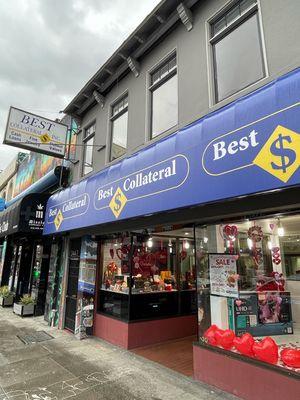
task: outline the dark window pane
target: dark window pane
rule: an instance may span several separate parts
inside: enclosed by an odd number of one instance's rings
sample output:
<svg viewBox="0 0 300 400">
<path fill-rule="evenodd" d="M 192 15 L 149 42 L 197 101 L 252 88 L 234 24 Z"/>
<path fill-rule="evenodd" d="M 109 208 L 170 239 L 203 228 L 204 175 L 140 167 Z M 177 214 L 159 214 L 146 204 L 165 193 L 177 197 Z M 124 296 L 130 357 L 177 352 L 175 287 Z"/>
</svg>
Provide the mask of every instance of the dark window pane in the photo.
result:
<svg viewBox="0 0 300 400">
<path fill-rule="evenodd" d="M 177 75 L 175 75 L 155 90 L 152 94 L 152 137 L 154 137 L 174 126 L 178 123 L 178 103 L 177 80 Z"/>
<path fill-rule="evenodd" d="M 127 130 L 128 116 L 128 112 L 126 112 L 112 122 L 112 141 L 111 156 L 111 160 L 113 160 L 125 154 L 126 153 L 127 145 Z"/>
<path fill-rule="evenodd" d="M 238 5 L 229 10 L 226 16 L 226 19 L 227 25 L 231 24 L 234 20 L 238 18 L 240 15 L 239 5 Z"/>
<path fill-rule="evenodd" d="M 85 138 L 94 133 L 95 133 L 95 124 L 91 125 L 88 129 L 85 129 L 84 134 L 84 138 Z"/>
<path fill-rule="evenodd" d="M 85 175 L 93 171 L 93 152 L 94 136 L 85 142 L 84 151 L 84 163 L 83 174 Z"/>
<path fill-rule="evenodd" d="M 256 4 L 256 0 L 241 0 L 240 5 L 241 13 L 243 13 L 253 5 Z"/>
<path fill-rule="evenodd" d="M 215 22 L 213 25 L 213 36 L 215 35 L 226 27 L 226 18 L 225 16 Z"/>
<path fill-rule="evenodd" d="M 237 28 L 231 32 L 214 45 L 217 102 L 257 81 L 264 76 L 264 71 L 262 54 L 259 30 L 257 15 L 254 15 Z"/>
</svg>

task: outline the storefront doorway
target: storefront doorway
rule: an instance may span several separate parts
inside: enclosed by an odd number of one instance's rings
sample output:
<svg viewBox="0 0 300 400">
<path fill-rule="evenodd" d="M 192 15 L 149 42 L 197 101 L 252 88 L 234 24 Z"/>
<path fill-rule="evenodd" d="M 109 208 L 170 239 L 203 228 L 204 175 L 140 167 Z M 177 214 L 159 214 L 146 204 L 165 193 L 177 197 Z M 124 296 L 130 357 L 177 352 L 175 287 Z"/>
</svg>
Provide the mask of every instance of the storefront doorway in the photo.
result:
<svg viewBox="0 0 300 400">
<path fill-rule="evenodd" d="M 196 264 L 194 242 L 194 226 L 176 226 L 156 227 L 131 232 L 117 233 L 101 241 L 101 252 L 97 312 L 95 316 L 95 335 L 113 343 L 131 350 L 135 353 L 163 365 L 187 376 L 192 376 L 193 364 L 192 352 L 193 346 L 193 341 L 197 340 Z"/>
<path fill-rule="evenodd" d="M 68 261 L 68 279 L 66 295 L 65 318 L 65 328 L 70 331 L 74 333 L 75 329 L 75 323 L 77 307 L 77 302 L 78 282 L 80 262 L 81 238 L 76 239 L 70 239 L 70 245 Z"/>
</svg>

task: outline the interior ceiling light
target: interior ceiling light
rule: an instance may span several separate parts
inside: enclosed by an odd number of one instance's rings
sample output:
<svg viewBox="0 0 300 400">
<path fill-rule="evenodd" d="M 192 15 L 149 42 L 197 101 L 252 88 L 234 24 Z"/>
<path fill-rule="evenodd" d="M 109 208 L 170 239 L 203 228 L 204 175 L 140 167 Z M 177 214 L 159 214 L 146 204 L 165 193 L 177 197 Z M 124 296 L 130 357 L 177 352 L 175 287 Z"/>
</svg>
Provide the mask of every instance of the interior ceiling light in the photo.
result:
<svg viewBox="0 0 300 400">
<path fill-rule="evenodd" d="M 153 241 L 152 237 L 150 237 L 147 242 L 147 247 L 152 248 L 153 246 Z"/>
</svg>

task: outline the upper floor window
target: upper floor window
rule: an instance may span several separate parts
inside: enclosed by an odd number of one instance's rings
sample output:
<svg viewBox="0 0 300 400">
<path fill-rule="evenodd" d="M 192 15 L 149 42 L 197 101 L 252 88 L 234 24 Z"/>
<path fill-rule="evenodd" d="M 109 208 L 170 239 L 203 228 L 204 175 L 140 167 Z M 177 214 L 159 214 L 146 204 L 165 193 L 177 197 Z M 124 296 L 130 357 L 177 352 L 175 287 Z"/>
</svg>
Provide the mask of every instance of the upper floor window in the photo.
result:
<svg viewBox="0 0 300 400">
<path fill-rule="evenodd" d="M 82 172 L 84 176 L 85 175 L 93 171 L 93 151 L 95 134 L 95 130 L 96 124 L 94 123 L 88 128 L 84 130 L 83 147 L 83 168 Z"/>
<path fill-rule="evenodd" d="M 263 78 L 266 74 L 265 69 L 262 47 L 262 41 L 259 23 L 258 9 L 256 0 L 240 0 L 224 13 L 216 18 L 211 24 L 211 37 L 210 41 L 213 47 L 214 74 L 215 82 L 215 97 L 217 102 L 241 90 Z"/>
<path fill-rule="evenodd" d="M 127 149 L 127 141 L 128 119 L 128 97 L 127 95 L 124 97 L 114 105 L 112 106 L 111 125 L 112 123 L 111 130 L 111 138 L 110 161 L 118 158 L 122 156 L 126 153 Z"/>
<path fill-rule="evenodd" d="M 156 69 L 151 75 L 151 87 L 150 85 L 152 110 L 151 117 L 151 138 L 156 137 L 157 136 L 178 124 L 178 93 L 177 70 L 177 64 L 176 55 L 173 54 L 170 58 Z"/>
</svg>

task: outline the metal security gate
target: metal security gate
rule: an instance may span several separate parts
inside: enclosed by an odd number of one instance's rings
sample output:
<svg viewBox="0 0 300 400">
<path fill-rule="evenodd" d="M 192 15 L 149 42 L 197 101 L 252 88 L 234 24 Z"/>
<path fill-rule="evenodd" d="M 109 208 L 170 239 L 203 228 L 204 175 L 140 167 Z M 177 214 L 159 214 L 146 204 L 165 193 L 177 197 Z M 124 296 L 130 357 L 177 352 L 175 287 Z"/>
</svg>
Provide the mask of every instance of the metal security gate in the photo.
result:
<svg viewBox="0 0 300 400">
<path fill-rule="evenodd" d="M 66 298 L 65 321 L 65 328 L 73 332 L 74 332 L 75 328 L 75 321 L 77 304 L 78 279 L 79 273 L 80 257 L 81 239 L 74 239 L 70 241 L 70 249 L 68 261 L 68 280 Z"/>
</svg>

